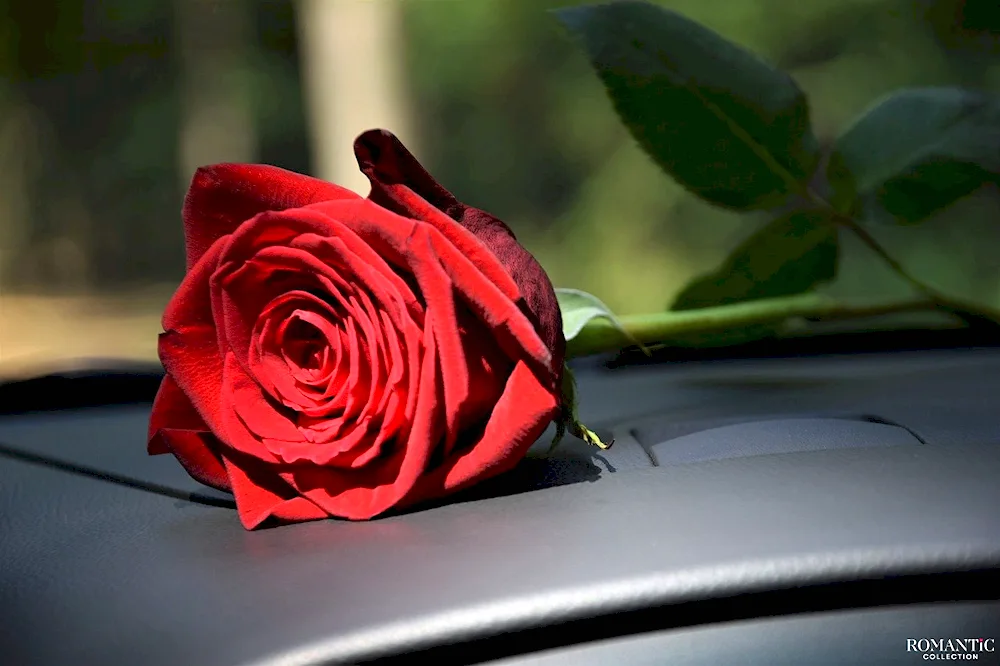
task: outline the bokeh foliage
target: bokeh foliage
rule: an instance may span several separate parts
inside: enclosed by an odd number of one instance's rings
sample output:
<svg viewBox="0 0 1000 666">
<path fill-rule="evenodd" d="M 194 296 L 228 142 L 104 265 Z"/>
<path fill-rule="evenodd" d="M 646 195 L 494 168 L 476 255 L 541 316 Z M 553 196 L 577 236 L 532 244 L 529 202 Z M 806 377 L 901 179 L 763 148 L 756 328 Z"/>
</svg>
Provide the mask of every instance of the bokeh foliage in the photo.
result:
<svg viewBox="0 0 1000 666">
<path fill-rule="evenodd" d="M 561 0 L 404 0 L 407 88 L 422 135 L 420 159 L 461 198 L 505 218 L 561 286 L 587 290 L 620 314 L 663 309 L 687 281 L 721 263 L 727 254 L 768 222 L 708 206 L 661 173 L 625 130 L 585 57 L 547 10 L 579 3 Z M 27 175 L 22 187 L 0 189 L 0 196 L 26 198 L 21 230 L 0 228 L 0 243 L 19 234 L 18 253 L 1 267 L 3 284 L 24 288 L 104 290 L 178 280 L 183 266 L 178 211 L 185 184 L 177 172 L 177 60 L 170 3 L 159 0 L 3 0 L 0 4 L 0 113 L 21 118 L 16 135 L 3 145 L 18 147 L 15 163 Z M 876 98 L 902 86 L 958 85 L 1000 91 L 1000 21 L 994 0 L 733 0 L 663 0 L 658 2 L 753 50 L 791 74 L 809 96 L 817 140 L 824 146 Z M 254 21 L 253 49 L 230 73 L 250 89 L 261 160 L 308 172 L 308 142 L 301 99 L 292 3 L 269 0 L 249 1 Z M 997 193 L 988 188 L 932 218 L 918 229 L 879 228 L 878 237 L 934 285 L 978 299 L 1000 302 L 995 254 L 1000 242 Z M 904 287 L 847 237 L 841 246 L 842 278 L 833 289 L 894 296 Z"/>
</svg>

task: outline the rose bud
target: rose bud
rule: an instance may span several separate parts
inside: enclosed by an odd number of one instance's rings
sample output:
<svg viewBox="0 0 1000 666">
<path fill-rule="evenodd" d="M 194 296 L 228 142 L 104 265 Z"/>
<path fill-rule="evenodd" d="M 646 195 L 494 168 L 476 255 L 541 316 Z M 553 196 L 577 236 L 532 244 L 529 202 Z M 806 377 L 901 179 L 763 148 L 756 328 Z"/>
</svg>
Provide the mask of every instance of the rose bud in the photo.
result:
<svg viewBox="0 0 1000 666">
<path fill-rule="evenodd" d="M 498 218 L 460 203 L 434 180 L 391 133 L 373 130 L 360 136 L 354 148 L 361 168 L 373 185 L 367 200 L 334 184 L 266 165 L 219 164 L 196 171 L 183 210 L 188 272 L 164 312 L 158 353 L 166 371 L 150 417 L 149 454 L 171 453 L 199 482 L 233 492 L 242 525 L 251 530 L 268 519 L 289 522 L 335 517 L 360 520 L 452 493 L 513 468 L 552 420 L 562 415 L 560 386 L 565 349 L 559 309 L 551 283 L 542 268 Z"/>
</svg>

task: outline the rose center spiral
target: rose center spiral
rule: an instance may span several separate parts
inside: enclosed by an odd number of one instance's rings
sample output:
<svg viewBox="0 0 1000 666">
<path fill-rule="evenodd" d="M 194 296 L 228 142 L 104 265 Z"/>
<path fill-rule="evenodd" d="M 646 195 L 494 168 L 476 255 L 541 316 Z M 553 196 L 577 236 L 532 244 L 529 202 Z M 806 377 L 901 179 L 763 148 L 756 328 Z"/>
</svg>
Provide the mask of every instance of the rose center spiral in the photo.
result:
<svg viewBox="0 0 1000 666">
<path fill-rule="evenodd" d="M 323 334 L 319 329 L 297 316 L 293 316 L 286 331 L 284 338 L 283 352 L 291 370 L 303 372 L 314 376 L 325 367 L 329 359 L 330 346 Z"/>
</svg>

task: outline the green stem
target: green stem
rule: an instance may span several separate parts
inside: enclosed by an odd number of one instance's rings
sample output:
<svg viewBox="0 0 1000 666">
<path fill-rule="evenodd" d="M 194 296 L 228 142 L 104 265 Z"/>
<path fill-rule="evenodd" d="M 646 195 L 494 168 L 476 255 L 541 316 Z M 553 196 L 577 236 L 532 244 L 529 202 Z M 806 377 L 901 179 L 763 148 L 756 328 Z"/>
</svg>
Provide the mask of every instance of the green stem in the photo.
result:
<svg viewBox="0 0 1000 666">
<path fill-rule="evenodd" d="M 914 276 L 897 260 L 860 224 L 851 216 L 839 211 L 829 202 L 809 188 L 800 192 L 812 204 L 827 212 L 833 222 L 851 231 L 898 275 L 920 293 L 921 297 L 913 300 L 873 305 L 848 305 L 814 293 L 794 296 L 744 302 L 724 306 L 618 317 L 618 322 L 602 319 L 591 320 L 577 336 L 568 342 L 567 357 L 576 357 L 616 350 L 629 345 L 659 345 L 690 336 L 709 335 L 784 323 L 796 319 L 816 322 L 871 318 L 895 314 L 925 312 L 945 312 L 969 325 L 984 323 L 1000 325 L 1000 311 L 946 295 Z"/>
<path fill-rule="evenodd" d="M 915 277 L 887 252 L 869 232 L 851 218 L 846 218 L 837 221 L 850 230 L 888 265 L 896 273 L 929 299 L 935 302 L 937 308 L 958 317 L 967 323 L 974 323 L 982 319 L 986 319 L 1000 323 L 1000 312 L 986 306 L 969 302 L 949 296 L 941 292 Z"/>
<path fill-rule="evenodd" d="M 870 305 L 848 305 L 817 294 L 807 294 L 788 297 L 752 301 L 701 309 L 620 316 L 619 320 L 624 330 L 618 329 L 613 322 L 603 319 L 594 319 L 569 343 L 568 356 L 575 357 L 615 350 L 629 343 L 626 336 L 646 345 L 669 343 L 671 339 L 692 335 L 719 333 L 752 326 L 781 323 L 791 319 L 803 319 L 811 321 L 831 321 L 875 317 L 893 314 L 938 311 L 940 307 L 938 303 L 928 298 L 891 303 Z"/>
</svg>

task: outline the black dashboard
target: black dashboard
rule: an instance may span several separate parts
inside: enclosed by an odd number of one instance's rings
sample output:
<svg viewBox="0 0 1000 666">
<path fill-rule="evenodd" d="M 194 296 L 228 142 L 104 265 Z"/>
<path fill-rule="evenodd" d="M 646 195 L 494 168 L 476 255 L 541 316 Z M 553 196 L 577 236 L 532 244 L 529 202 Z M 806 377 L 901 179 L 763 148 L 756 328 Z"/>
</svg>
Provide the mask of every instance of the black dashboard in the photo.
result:
<svg viewBox="0 0 1000 666">
<path fill-rule="evenodd" d="M 58 403 L 61 409 L 10 409 L 22 397 L 80 392 L 85 379 L 5 386 L 0 394 L 9 407 L 0 418 L 0 662 L 14 664 L 147 664 L 294 666 L 355 663 L 642 664 L 913 664 L 939 660 L 1000 663 L 1000 348 L 967 348 L 838 353 L 779 358 L 708 359 L 612 368 L 585 360 L 577 369 L 584 421 L 617 443 L 604 452 L 570 439 L 547 457 L 548 434 L 515 471 L 452 500 L 366 523 L 327 521 L 244 532 L 229 496 L 198 484 L 170 457 L 145 455 L 145 428 L 156 374 L 124 373 L 93 385 L 118 390 L 113 404 Z"/>
</svg>

